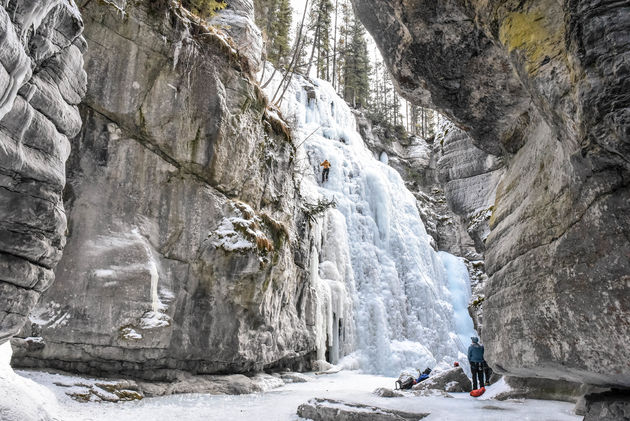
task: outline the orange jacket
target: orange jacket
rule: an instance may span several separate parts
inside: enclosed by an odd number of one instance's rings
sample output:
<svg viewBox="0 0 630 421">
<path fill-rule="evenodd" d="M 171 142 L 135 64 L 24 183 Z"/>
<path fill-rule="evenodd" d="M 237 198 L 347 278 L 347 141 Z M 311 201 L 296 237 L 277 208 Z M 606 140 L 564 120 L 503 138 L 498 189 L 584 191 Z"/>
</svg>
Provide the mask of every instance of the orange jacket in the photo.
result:
<svg viewBox="0 0 630 421">
<path fill-rule="evenodd" d="M 322 166 L 326 169 L 328 169 L 332 166 L 331 165 L 326 159 L 324 162 L 319 165 Z"/>
</svg>

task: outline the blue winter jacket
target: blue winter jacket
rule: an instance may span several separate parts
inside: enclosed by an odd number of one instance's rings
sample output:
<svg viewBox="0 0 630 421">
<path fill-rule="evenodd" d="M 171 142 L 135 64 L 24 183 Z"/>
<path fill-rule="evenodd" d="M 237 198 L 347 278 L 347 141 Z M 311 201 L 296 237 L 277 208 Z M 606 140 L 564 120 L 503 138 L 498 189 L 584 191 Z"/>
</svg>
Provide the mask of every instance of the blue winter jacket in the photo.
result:
<svg viewBox="0 0 630 421">
<path fill-rule="evenodd" d="M 423 373 L 422 375 L 421 373 L 418 379 L 416 379 L 416 383 L 419 383 L 429 378 L 429 375 Z"/>
<path fill-rule="evenodd" d="M 484 361 L 484 349 L 483 345 L 479 345 L 478 343 L 474 343 L 469 346 L 468 351 L 468 358 L 469 362 L 473 362 L 480 363 Z"/>
</svg>

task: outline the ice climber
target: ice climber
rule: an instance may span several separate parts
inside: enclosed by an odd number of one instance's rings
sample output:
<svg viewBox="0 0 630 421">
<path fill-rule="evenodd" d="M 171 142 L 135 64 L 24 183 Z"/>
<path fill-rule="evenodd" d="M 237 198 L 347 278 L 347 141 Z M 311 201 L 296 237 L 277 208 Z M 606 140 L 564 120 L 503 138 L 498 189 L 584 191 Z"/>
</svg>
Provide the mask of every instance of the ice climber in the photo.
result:
<svg viewBox="0 0 630 421">
<path fill-rule="evenodd" d="M 329 161 L 327 160 L 326 160 L 319 165 L 324 167 L 322 174 L 322 183 L 324 183 L 326 181 L 328 181 L 328 177 L 331 165 Z"/>
<path fill-rule="evenodd" d="M 468 359 L 470 363 L 472 375 L 473 389 L 474 390 L 478 389 L 478 385 L 483 388 L 484 385 L 484 373 L 483 369 L 484 357 L 484 346 L 479 344 L 479 337 L 471 337 L 472 344 L 468 347 Z"/>
</svg>

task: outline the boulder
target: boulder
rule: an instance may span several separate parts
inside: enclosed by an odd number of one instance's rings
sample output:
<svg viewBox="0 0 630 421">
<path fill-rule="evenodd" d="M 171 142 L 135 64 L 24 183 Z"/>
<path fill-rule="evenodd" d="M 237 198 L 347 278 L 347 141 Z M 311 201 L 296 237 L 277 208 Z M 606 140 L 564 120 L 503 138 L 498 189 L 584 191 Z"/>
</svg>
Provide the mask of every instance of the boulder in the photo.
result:
<svg viewBox="0 0 630 421">
<path fill-rule="evenodd" d="M 336 367 L 334 365 L 324 360 L 316 360 L 312 362 L 312 370 L 318 372 L 325 372 L 331 370 L 332 370 Z"/>
<path fill-rule="evenodd" d="M 381 397 L 391 398 L 394 397 L 400 397 L 404 396 L 403 394 L 397 391 L 391 390 L 393 389 L 383 388 L 378 388 L 372 393 L 375 395 Z"/>
<path fill-rule="evenodd" d="M 433 389 L 423 389 L 419 390 L 415 390 L 413 394 L 417 396 L 428 397 L 437 397 L 450 398 L 454 398 L 454 396 L 450 395 L 450 394 L 443 390 Z"/>
<path fill-rule="evenodd" d="M 417 384 L 412 387 L 413 390 L 420 390 L 433 389 L 442 390 L 446 392 L 470 392 L 472 389 L 471 381 L 461 367 L 455 367 L 448 370 L 432 374 L 428 379 Z"/>
<path fill-rule="evenodd" d="M 311 381 L 311 378 L 309 376 L 299 373 L 293 372 L 289 372 L 287 373 L 281 373 L 280 376 L 282 380 L 286 383 L 302 383 Z"/>
<path fill-rule="evenodd" d="M 316 421 L 390 421 L 419 420 L 427 417 L 430 413 L 412 413 L 375 407 L 373 406 L 327 399 L 316 399 L 310 400 L 306 403 L 299 406 L 297 412 L 300 417 Z"/>
<path fill-rule="evenodd" d="M 500 393 L 494 397 L 498 400 L 515 399 L 521 399 L 525 398 L 532 399 L 555 400 L 578 403 L 581 397 L 588 393 L 606 390 L 591 387 L 581 384 L 558 380 L 554 380 L 539 378 L 528 378 L 504 377 L 505 381 L 510 387 L 507 391 Z"/>
<path fill-rule="evenodd" d="M 240 395 L 261 392 L 265 390 L 263 383 L 253 378 L 239 374 L 222 376 L 216 375 L 205 375 L 201 376 L 183 375 L 178 379 L 171 382 L 151 382 L 137 381 L 138 388 L 145 396 L 150 397 L 178 394 L 191 393 L 201 393 L 215 395 Z"/>
</svg>

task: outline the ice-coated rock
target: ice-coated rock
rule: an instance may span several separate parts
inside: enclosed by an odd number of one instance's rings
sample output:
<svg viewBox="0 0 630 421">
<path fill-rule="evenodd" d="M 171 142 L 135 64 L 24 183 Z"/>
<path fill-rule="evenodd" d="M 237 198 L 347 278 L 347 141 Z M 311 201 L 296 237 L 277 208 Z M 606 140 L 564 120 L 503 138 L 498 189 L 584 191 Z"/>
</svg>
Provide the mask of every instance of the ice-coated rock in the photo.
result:
<svg viewBox="0 0 630 421">
<path fill-rule="evenodd" d="M 367 405 L 334 400 L 330 399 L 322 399 L 316 398 L 310 400 L 306 403 L 299 406 L 297 412 L 300 417 L 316 421 L 327 421 L 331 420 L 342 421 L 390 421 L 419 420 L 428 416 L 428 413 L 412 413 L 375 407 Z"/>
<path fill-rule="evenodd" d="M 461 367 L 457 367 L 433 374 L 427 379 L 413 386 L 412 389 L 417 390 L 435 389 L 447 392 L 470 392 L 472 389 L 471 381 Z"/>
<path fill-rule="evenodd" d="M 64 256 L 56 272 L 59 282 L 46 295 L 31 316 L 33 325 L 24 330 L 25 336 L 41 336 L 45 345 L 39 349 L 18 348 L 12 362 L 22 366 L 44 366 L 93 374 L 116 373 L 156 380 L 174 380 L 180 369 L 201 374 L 246 372 L 270 368 L 308 369 L 315 347 L 313 328 L 305 323 L 306 308 L 314 297 L 306 270 L 310 249 L 298 254 L 300 241 L 309 242 L 309 226 L 302 226 L 305 217 L 296 205 L 292 171 L 294 147 L 283 123 L 267 112 L 265 98 L 252 81 L 251 68 L 233 47 L 236 43 L 217 28 L 200 26 L 186 18 L 179 9 L 152 10 L 148 4 L 83 1 L 81 5 L 89 49 L 85 57 L 90 86 L 81 110 L 85 125 L 72 142 L 65 202 L 69 214 L 68 241 Z"/>
<path fill-rule="evenodd" d="M 497 187 L 504 167 L 501 159 L 486 153 L 474 145 L 471 138 L 443 117 L 435 117 L 436 132 L 435 139 L 424 139 L 420 137 L 412 136 L 407 139 L 401 139 L 376 126 L 364 115 L 359 114 L 357 118 L 361 133 L 368 147 L 379 157 L 384 153 L 388 156 L 388 164 L 397 170 L 418 200 L 418 208 L 427 231 L 435 240 L 437 249 L 446 251 L 473 260 L 482 260 L 485 249 L 485 239 L 489 232 L 488 223 Z"/>
<path fill-rule="evenodd" d="M 21 328 L 40 295 L 54 280 L 53 270 L 60 258 L 65 242 L 66 218 L 62 200 L 62 193 L 65 183 L 65 163 L 70 151 L 68 138 L 76 135 L 82 124 L 77 106 L 85 92 L 86 75 L 83 69 L 82 53 L 85 49 L 85 41 L 82 36 L 83 23 L 74 1 L 44 0 L 0 2 L 0 343 L 4 342 Z"/>
<path fill-rule="evenodd" d="M 336 204 L 336 209 L 329 210 L 323 219 L 321 248 L 315 263 L 314 284 L 319 284 L 332 299 L 326 312 L 332 317 L 332 329 L 322 333 L 321 339 L 331 338 L 328 355 L 318 354 L 318 358 L 336 362 L 336 358 L 357 351 L 339 363 L 344 367 L 358 367 L 371 372 L 392 376 L 412 367 L 432 367 L 441 362 L 450 365 L 467 351 L 460 337 L 468 338 L 474 333 L 472 324 L 460 323 L 462 314 L 467 320 L 467 303 L 470 293 L 468 276 L 464 263 L 454 256 L 436 252 L 421 220 L 414 195 L 408 190 L 400 174 L 377 158 L 367 147 L 357 128 L 355 114 L 337 94 L 330 83 L 318 80 L 310 81 L 297 75 L 287 90 L 281 109 L 288 120 L 296 122 L 295 136 L 302 136 L 304 148 L 299 148 L 296 161 L 304 196 L 314 203 L 323 198 Z M 329 180 L 322 183 L 318 169 L 325 158 L 332 164 Z M 273 92 L 279 82 L 277 77 L 267 88 Z"/>
<path fill-rule="evenodd" d="M 630 7 L 627 3 L 598 0 L 551 2 L 540 0 L 512 1 L 398 1 L 354 0 L 355 9 L 376 41 L 402 93 L 410 100 L 437 108 L 470 135 L 476 146 L 490 155 L 500 156 L 506 167 L 498 185 L 485 246 L 486 267 L 490 276 L 485 291 L 482 339 L 486 347 L 486 357 L 495 370 L 515 376 L 548 378 L 600 385 L 630 386 L 630 311 L 624 303 L 630 301 L 630 227 L 629 184 L 630 129 L 628 85 L 630 70 L 628 63 L 630 23 Z"/>
</svg>

